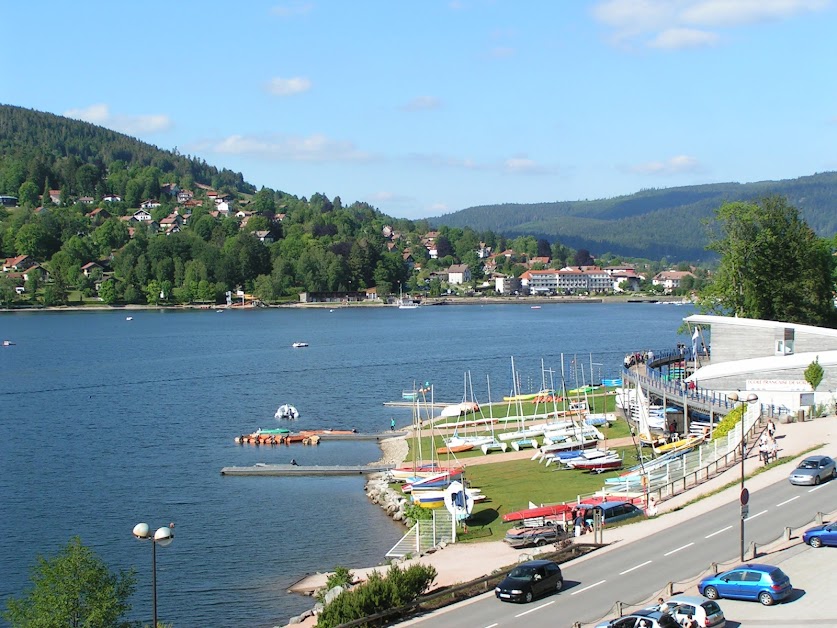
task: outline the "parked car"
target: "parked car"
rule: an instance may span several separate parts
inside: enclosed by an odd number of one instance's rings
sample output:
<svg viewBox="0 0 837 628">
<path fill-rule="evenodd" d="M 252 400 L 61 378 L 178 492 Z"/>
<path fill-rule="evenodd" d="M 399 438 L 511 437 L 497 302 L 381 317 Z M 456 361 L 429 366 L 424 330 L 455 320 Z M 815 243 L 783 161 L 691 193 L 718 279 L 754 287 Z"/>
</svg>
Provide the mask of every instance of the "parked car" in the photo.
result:
<svg viewBox="0 0 837 628">
<path fill-rule="evenodd" d="M 702 596 L 679 595 L 671 597 L 666 603 L 668 607 L 668 612 L 677 620 L 678 624 L 682 624 L 683 619 L 690 615 L 696 620 L 699 626 L 706 628 L 724 628 L 726 624 L 724 614 L 717 602 Z"/>
<path fill-rule="evenodd" d="M 666 623 L 661 612 L 653 609 L 643 609 L 627 615 L 597 624 L 595 628 L 663 628 Z"/>
<path fill-rule="evenodd" d="M 726 598 L 752 600 L 756 600 L 765 605 L 771 605 L 788 597 L 792 591 L 792 586 L 788 577 L 782 570 L 775 566 L 764 564 L 745 564 L 720 574 L 703 578 L 697 586 L 700 594 L 710 599 Z"/>
<path fill-rule="evenodd" d="M 495 589 L 495 596 L 499 599 L 505 601 L 530 602 L 536 597 L 545 594 L 562 590 L 564 582 L 560 567 L 557 563 L 547 560 L 534 560 L 522 563 L 516 566 L 508 575 Z"/>
<path fill-rule="evenodd" d="M 505 536 L 504 541 L 512 547 L 517 548 L 532 546 L 543 546 L 549 543 L 554 543 L 566 537 L 567 533 L 562 525 L 547 525 L 531 527 L 527 527 L 521 526 L 510 529 Z"/>
<path fill-rule="evenodd" d="M 806 530 L 802 537 L 804 542 L 815 548 L 823 546 L 837 546 L 837 523 L 831 523 L 833 524 L 815 526 Z"/>
<path fill-rule="evenodd" d="M 796 485 L 819 485 L 822 481 L 837 478 L 837 465 L 832 457 L 821 455 L 807 457 L 801 461 L 798 467 L 794 469 L 789 477 L 790 483 Z"/>
<path fill-rule="evenodd" d="M 585 519 L 592 523 L 594 511 L 598 509 L 603 512 L 603 520 L 605 524 L 609 524 L 613 523 L 644 514 L 643 510 L 629 502 L 619 501 L 606 501 L 598 504 L 580 504 L 580 508 L 585 509 Z"/>
</svg>

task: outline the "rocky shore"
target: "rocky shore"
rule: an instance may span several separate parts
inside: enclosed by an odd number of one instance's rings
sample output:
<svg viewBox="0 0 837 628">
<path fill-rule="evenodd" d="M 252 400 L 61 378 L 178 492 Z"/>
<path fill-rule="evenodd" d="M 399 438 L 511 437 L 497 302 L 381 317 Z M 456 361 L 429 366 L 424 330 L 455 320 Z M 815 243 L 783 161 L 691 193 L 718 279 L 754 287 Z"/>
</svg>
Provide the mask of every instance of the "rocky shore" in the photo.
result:
<svg viewBox="0 0 837 628">
<path fill-rule="evenodd" d="M 385 475 L 381 474 L 375 474 L 369 478 L 364 489 L 370 500 L 381 508 L 396 521 L 405 521 L 405 508 L 408 502 L 404 495 L 391 489 Z M 408 444 L 405 437 L 401 436 L 383 440 L 380 444 L 382 452 L 382 458 L 373 464 L 378 465 L 399 465 L 405 461 L 409 451 Z"/>
</svg>

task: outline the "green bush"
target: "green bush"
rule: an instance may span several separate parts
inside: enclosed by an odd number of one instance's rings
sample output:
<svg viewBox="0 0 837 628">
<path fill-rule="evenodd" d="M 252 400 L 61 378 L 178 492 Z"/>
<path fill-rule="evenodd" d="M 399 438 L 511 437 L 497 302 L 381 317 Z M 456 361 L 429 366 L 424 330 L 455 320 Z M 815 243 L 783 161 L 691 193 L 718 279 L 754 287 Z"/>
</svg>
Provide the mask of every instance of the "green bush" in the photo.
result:
<svg viewBox="0 0 837 628">
<path fill-rule="evenodd" d="M 317 628 L 329 628 L 374 615 L 383 611 L 400 607 L 412 602 L 420 595 L 426 591 L 437 575 L 436 568 L 426 565 L 415 565 L 402 569 L 396 565 L 391 565 L 385 577 L 376 570 L 371 573 L 367 581 L 353 589 L 344 591 L 325 607 L 318 617 Z M 375 625 L 375 621 L 370 621 L 367 625 Z M 382 620 L 378 624 L 389 623 Z"/>
<path fill-rule="evenodd" d="M 418 504 L 414 503 L 409 503 L 404 507 L 404 512 L 408 526 L 421 520 L 428 520 L 432 519 L 432 510 L 427 508 L 422 507 Z"/>
<path fill-rule="evenodd" d="M 742 420 L 744 411 L 743 406 L 738 406 L 729 412 L 713 431 L 712 436 L 713 441 L 726 437 L 729 432 Z"/>
</svg>

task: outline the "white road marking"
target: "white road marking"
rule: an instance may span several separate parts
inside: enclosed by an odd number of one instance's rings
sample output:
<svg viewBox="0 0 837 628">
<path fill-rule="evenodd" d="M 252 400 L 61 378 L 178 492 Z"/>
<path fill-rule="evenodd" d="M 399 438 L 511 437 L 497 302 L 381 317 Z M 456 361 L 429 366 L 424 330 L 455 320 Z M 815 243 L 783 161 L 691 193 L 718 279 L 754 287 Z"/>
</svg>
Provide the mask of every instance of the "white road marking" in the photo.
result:
<svg viewBox="0 0 837 628">
<path fill-rule="evenodd" d="M 734 527 L 730 525 L 711 534 L 705 537 L 705 539 L 708 539 L 714 536 L 724 532 Z"/>
<path fill-rule="evenodd" d="M 808 493 L 811 493 L 823 487 L 824 485 L 820 484 L 822 485 L 816 486 L 808 490 Z"/>
<path fill-rule="evenodd" d="M 767 510 L 764 510 L 760 512 L 753 515 L 748 516 L 745 520 L 748 521 L 753 519 L 767 512 Z"/>
<path fill-rule="evenodd" d="M 500 624 L 496 623 L 493 623 L 495 624 L 491 624 L 483 628 L 494 628 Z"/>
<path fill-rule="evenodd" d="M 554 600 L 541 605 L 514 616 L 518 618 L 539 610 L 548 606 L 554 603 Z M 495 626 L 498 624 L 494 624 Z"/>
<path fill-rule="evenodd" d="M 602 580 L 598 582 L 590 585 L 582 589 L 572 592 L 571 595 L 575 595 L 579 593 L 581 593 L 606 582 L 606 580 Z"/>
<path fill-rule="evenodd" d="M 776 507 L 779 507 L 789 503 L 799 498 L 799 494 L 789 499 L 778 504 L 776 504 Z"/>
<path fill-rule="evenodd" d="M 665 554 L 664 555 L 664 556 L 668 556 L 682 550 L 694 545 L 694 541 L 685 545 L 675 549 Z"/>
<path fill-rule="evenodd" d="M 648 561 L 633 567 L 618 574 L 620 575 L 624 575 L 651 563 L 653 561 L 649 560 Z"/>
</svg>

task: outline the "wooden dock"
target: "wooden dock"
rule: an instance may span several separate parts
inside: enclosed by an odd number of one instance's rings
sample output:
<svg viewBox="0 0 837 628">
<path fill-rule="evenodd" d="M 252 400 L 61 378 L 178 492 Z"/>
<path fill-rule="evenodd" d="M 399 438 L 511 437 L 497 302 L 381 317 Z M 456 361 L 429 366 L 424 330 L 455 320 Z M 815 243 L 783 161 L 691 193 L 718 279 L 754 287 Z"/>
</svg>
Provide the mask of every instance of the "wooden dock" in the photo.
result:
<svg viewBox="0 0 837 628">
<path fill-rule="evenodd" d="M 401 431 L 388 431 L 379 433 L 335 433 L 315 433 L 322 440 L 372 440 L 379 441 L 397 437 L 403 437 L 407 435 L 407 432 Z"/>
<path fill-rule="evenodd" d="M 256 465 L 244 467 L 225 467 L 221 469 L 221 475 L 238 476 L 275 476 L 292 477 L 297 476 L 301 477 L 312 476 L 341 476 L 364 475 L 385 472 L 394 468 L 394 465 L 329 466 L 305 466 L 286 464 L 269 464 L 257 463 Z"/>
</svg>

